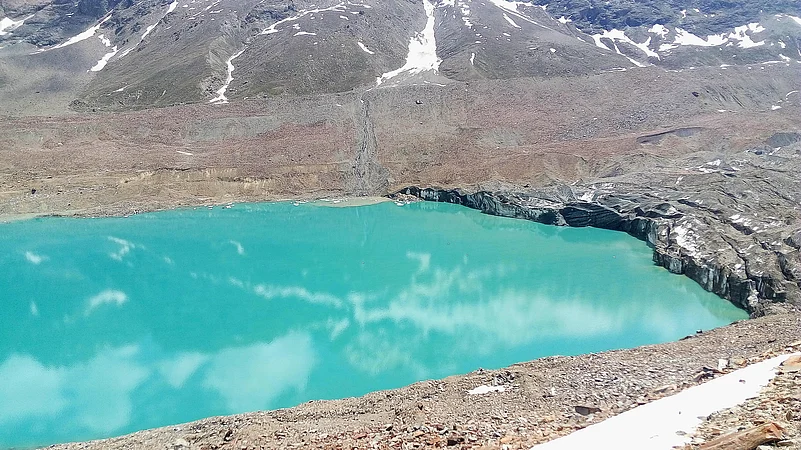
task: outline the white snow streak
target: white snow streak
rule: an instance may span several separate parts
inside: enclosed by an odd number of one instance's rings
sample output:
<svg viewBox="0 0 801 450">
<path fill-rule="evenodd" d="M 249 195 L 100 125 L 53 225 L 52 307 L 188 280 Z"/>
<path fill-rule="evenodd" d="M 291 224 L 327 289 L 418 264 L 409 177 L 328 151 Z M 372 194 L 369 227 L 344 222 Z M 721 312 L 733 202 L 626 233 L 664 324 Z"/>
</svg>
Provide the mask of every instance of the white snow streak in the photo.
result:
<svg viewBox="0 0 801 450">
<path fill-rule="evenodd" d="M 233 55 L 226 61 L 227 67 L 227 76 L 225 84 L 219 89 L 215 92 L 219 95 L 209 101 L 209 103 L 220 104 L 224 104 L 228 103 L 228 98 L 224 95 L 233 79 L 232 73 L 235 69 L 232 63 L 234 59 L 240 56 L 246 49 L 243 49 L 237 53 Z"/>
<path fill-rule="evenodd" d="M 434 12 L 434 5 L 428 0 L 424 0 L 423 3 L 427 18 L 427 22 L 425 28 L 410 39 L 409 45 L 409 49 L 406 62 L 403 66 L 395 70 L 383 74 L 375 80 L 377 85 L 402 73 L 416 74 L 421 72 L 430 70 L 437 71 L 442 59 L 437 58 L 436 49 L 436 44 L 434 30 L 435 21 Z"/>
<path fill-rule="evenodd" d="M 147 27 L 145 31 L 140 38 L 138 42 L 134 46 L 130 48 L 125 50 L 119 57 L 120 58 L 124 57 L 132 51 L 141 44 L 144 40 L 163 19 L 169 14 L 173 12 L 178 3 L 179 2 L 175 1 L 171 3 L 164 15 L 154 24 Z"/>
<path fill-rule="evenodd" d="M 491 0 L 489 1 L 499 8 L 509 13 L 513 16 L 517 18 L 549 30 L 553 30 L 552 28 L 545 26 L 522 14 L 518 10 L 518 6 L 533 6 L 530 4 L 519 1 L 497 0 Z M 546 5 L 541 9 L 545 10 Z M 506 18 L 511 22 L 510 18 Z"/>
<path fill-rule="evenodd" d="M 155 27 L 156 27 L 157 23 L 147 27 L 145 32 L 142 35 L 140 39 L 140 42 L 144 40 L 152 31 Z"/>
<path fill-rule="evenodd" d="M 344 2 L 341 2 L 331 7 L 307 10 L 300 11 L 297 15 L 280 20 L 272 24 L 272 25 L 261 32 L 262 35 L 276 33 L 280 31 L 276 28 L 282 24 L 295 21 L 309 14 L 331 11 L 343 12 L 346 8 Z M 368 5 L 358 5 L 363 7 L 368 8 Z"/>
<path fill-rule="evenodd" d="M 470 62 L 471 65 L 474 65 L 475 55 L 475 53 L 471 53 Z"/>
<path fill-rule="evenodd" d="M 95 35 L 95 34 L 105 22 L 111 18 L 111 12 L 100 21 L 100 22 L 81 33 L 72 37 L 65 42 L 57 45 L 50 49 L 56 49 L 65 47 L 76 43 L 90 38 Z"/>
<path fill-rule="evenodd" d="M 357 42 L 358 46 L 365 52 L 371 55 L 375 54 L 376 53 L 368 49 L 362 42 Z"/>
<path fill-rule="evenodd" d="M 513 27 L 518 28 L 522 28 L 514 22 L 505 12 L 503 15 L 503 16 L 506 21 L 510 23 Z"/>
<path fill-rule="evenodd" d="M 681 447 L 690 442 L 690 435 L 706 416 L 742 403 L 747 399 L 756 395 L 775 376 L 776 368 L 789 357 L 801 354 L 797 353 L 773 358 L 727 374 L 703 384 L 692 387 L 675 395 L 660 399 L 628 411 L 550 442 L 532 447 L 532 450 L 568 450 L 584 448 L 614 448 L 619 450 L 632 449 L 669 450 L 675 447 Z"/>
<path fill-rule="evenodd" d="M 118 51 L 118 47 L 114 46 L 111 52 L 107 53 L 91 68 L 87 71 L 96 72 L 102 70 L 106 65 L 112 57 L 116 55 Z"/>
<path fill-rule="evenodd" d="M 612 29 L 614 30 L 605 31 L 601 34 L 597 34 L 592 36 L 597 46 L 609 49 L 601 43 L 601 38 L 607 38 L 613 41 L 613 44 L 616 41 L 624 42 L 636 47 L 645 53 L 649 57 L 660 58 L 658 54 L 649 48 L 651 40 L 650 36 L 644 43 L 637 43 L 630 39 L 622 30 Z M 615 50 L 618 54 L 622 54 L 616 45 L 615 46 Z M 638 65 L 642 64 L 636 63 Z"/>
<path fill-rule="evenodd" d="M 313 32 L 310 32 L 300 31 L 296 33 L 295 32 L 294 36 L 304 36 L 302 35 L 316 36 L 317 34 Z"/>
<path fill-rule="evenodd" d="M 16 21 L 8 17 L 3 17 L 5 18 L 0 19 L 0 36 L 10 34 L 10 32 L 23 25 L 24 21 L 33 16 L 29 16 L 20 20 Z"/>
</svg>

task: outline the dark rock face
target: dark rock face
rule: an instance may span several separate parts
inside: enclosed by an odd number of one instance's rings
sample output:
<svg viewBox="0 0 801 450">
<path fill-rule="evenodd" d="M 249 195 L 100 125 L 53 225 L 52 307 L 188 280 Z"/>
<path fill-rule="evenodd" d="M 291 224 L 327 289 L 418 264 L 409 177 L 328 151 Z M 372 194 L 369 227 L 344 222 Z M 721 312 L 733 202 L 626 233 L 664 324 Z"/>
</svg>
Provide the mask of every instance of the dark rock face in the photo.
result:
<svg viewBox="0 0 801 450">
<path fill-rule="evenodd" d="M 77 5 L 77 11 L 79 14 L 97 18 L 103 15 L 115 7 L 121 0 L 80 0 Z"/>
<path fill-rule="evenodd" d="M 410 187 L 399 192 L 426 200 L 459 204 L 493 215 L 531 220 L 549 225 L 583 227 L 588 226 L 625 232 L 645 242 L 653 248 L 654 262 L 676 274 L 684 274 L 700 284 L 703 288 L 727 299 L 756 316 L 768 313 L 780 303 L 785 302 L 801 305 L 801 292 L 798 288 L 801 277 L 801 263 L 797 246 L 800 230 L 790 236 L 786 245 L 773 249 L 770 244 L 755 245 L 755 239 L 741 239 L 736 236 L 745 234 L 719 218 L 721 211 L 713 213 L 671 199 L 667 201 L 657 198 L 648 191 L 627 186 L 628 192 L 623 193 L 611 186 L 590 188 L 561 186 L 555 188 L 519 193 L 478 191 L 470 193 L 458 190 Z M 738 222 L 739 216 L 731 215 L 728 222 Z"/>
<path fill-rule="evenodd" d="M 676 25 L 696 34 L 703 35 L 719 33 L 727 29 L 757 20 L 762 14 L 772 14 L 791 11 L 801 12 L 801 7 L 793 0 L 730 0 L 726 1 L 710 0 L 623 0 L 612 2 L 601 0 L 536 0 L 532 3 L 540 5 L 547 5 L 547 9 L 557 16 L 561 14 L 574 21 L 579 28 L 586 32 L 592 32 L 605 29 L 609 30 L 653 24 Z"/>
</svg>

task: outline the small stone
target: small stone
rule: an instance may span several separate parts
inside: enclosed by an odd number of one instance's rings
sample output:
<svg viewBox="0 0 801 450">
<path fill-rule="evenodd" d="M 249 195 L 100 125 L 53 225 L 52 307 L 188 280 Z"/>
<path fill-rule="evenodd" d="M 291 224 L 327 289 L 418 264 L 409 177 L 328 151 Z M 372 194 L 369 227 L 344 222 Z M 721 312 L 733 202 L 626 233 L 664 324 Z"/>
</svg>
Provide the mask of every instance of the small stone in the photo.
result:
<svg viewBox="0 0 801 450">
<path fill-rule="evenodd" d="M 654 390 L 655 394 L 662 394 L 672 390 L 676 389 L 676 386 L 671 384 L 672 385 L 668 385 L 662 386 Z"/>
<path fill-rule="evenodd" d="M 574 406 L 575 411 L 579 414 L 586 416 L 592 414 L 597 413 L 601 411 L 601 409 L 596 407 L 590 406 L 576 405 L 578 406 Z"/>
<path fill-rule="evenodd" d="M 178 450 L 189 449 L 190 447 L 190 443 L 186 440 L 182 438 L 178 438 L 171 444 L 170 448 L 174 450 Z"/>
<path fill-rule="evenodd" d="M 785 360 L 781 365 L 781 371 L 784 373 L 793 373 L 801 371 L 801 356 L 793 356 Z"/>
</svg>

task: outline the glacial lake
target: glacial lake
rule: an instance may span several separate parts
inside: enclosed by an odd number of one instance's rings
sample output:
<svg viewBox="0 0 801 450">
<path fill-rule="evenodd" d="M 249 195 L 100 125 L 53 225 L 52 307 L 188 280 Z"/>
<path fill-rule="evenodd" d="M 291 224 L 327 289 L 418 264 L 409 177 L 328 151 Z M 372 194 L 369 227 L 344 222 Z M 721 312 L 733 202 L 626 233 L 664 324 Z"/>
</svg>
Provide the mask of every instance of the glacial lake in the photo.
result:
<svg viewBox="0 0 801 450">
<path fill-rule="evenodd" d="M 175 210 L 120 218 L 46 218 L 0 224 L 0 448 L 100 438 L 212 416 L 293 406 L 312 399 L 344 398 L 483 368 L 498 368 L 548 355 L 570 355 L 663 342 L 746 318 L 747 314 L 688 279 L 653 265 L 651 248 L 624 233 L 589 228 L 570 229 L 487 215 L 460 206 L 439 203 L 387 204 L 340 208 L 311 204 L 275 203 Z"/>
</svg>

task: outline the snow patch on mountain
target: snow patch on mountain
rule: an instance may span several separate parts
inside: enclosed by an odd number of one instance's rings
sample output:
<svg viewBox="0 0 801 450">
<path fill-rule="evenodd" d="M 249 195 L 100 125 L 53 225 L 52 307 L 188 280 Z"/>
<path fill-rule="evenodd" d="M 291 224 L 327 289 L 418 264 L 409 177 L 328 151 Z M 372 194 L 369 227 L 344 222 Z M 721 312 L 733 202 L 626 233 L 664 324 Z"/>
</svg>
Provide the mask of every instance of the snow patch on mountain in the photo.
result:
<svg viewBox="0 0 801 450">
<path fill-rule="evenodd" d="M 408 53 L 406 63 L 401 67 L 395 70 L 383 74 L 375 80 L 377 86 L 390 79 L 402 73 L 416 74 L 425 71 L 437 71 L 442 60 L 437 57 L 436 50 L 436 43 L 434 29 L 435 24 L 434 9 L 434 5 L 428 0 L 422 0 L 427 18 L 426 27 L 410 39 Z"/>
<path fill-rule="evenodd" d="M 519 6 L 532 6 L 531 4 L 519 1 L 499 0 L 488 0 L 493 4 L 499 8 L 510 14 L 514 17 L 525 21 L 546 29 L 552 30 L 554 29 L 541 24 L 529 17 L 523 14 L 519 10 Z M 521 28 L 504 13 L 504 17 L 517 28 Z M 546 5 L 540 7 L 545 11 Z"/>
<path fill-rule="evenodd" d="M 446 7 L 446 6 L 458 8 L 462 18 L 463 22 L 466 27 L 471 27 L 474 25 L 470 19 L 470 9 L 469 0 L 441 0 L 437 7 Z"/>
<path fill-rule="evenodd" d="M 110 13 L 103 18 L 97 24 L 82 32 L 70 38 L 66 41 L 51 48 L 51 50 L 66 47 L 90 38 L 94 36 L 96 32 L 100 29 L 103 24 L 110 19 L 112 14 Z"/>
<path fill-rule="evenodd" d="M 171 3 L 167 10 L 160 18 L 157 22 L 153 24 L 148 26 L 145 31 L 141 36 L 139 40 L 135 45 L 128 49 L 127 49 L 120 54 L 119 59 L 124 57 L 140 45 L 144 40 L 155 28 L 158 24 L 172 12 L 175 10 L 178 4 L 177 0 Z"/>
<path fill-rule="evenodd" d="M 596 34 L 592 36 L 597 46 L 608 49 L 604 44 L 603 46 L 601 39 L 606 38 L 611 40 L 615 46 L 615 50 L 618 54 L 622 54 L 615 42 L 624 42 L 638 48 L 642 51 L 649 57 L 660 58 L 660 56 L 650 48 L 651 38 L 649 37 L 644 43 L 638 43 L 629 38 L 622 30 L 612 29 L 600 34 Z"/>
<path fill-rule="evenodd" d="M 33 16 L 29 16 L 22 19 L 16 21 L 8 17 L 3 17 L 5 18 L 0 19 L 0 36 L 7 35 L 17 28 L 21 26 L 26 20 Z"/>
<path fill-rule="evenodd" d="M 669 31 L 664 25 L 660 24 L 655 24 L 650 28 L 649 28 L 648 32 L 651 33 L 661 36 L 663 39 L 669 32 Z"/>
<path fill-rule="evenodd" d="M 659 46 L 659 52 L 666 51 L 682 46 L 692 46 L 713 47 L 725 45 L 736 45 L 741 48 L 750 48 L 765 45 L 765 40 L 756 42 L 752 39 L 752 35 L 761 33 L 766 30 L 761 24 L 754 22 L 739 27 L 735 27 L 733 32 L 714 35 L 707 35 L 705 39 L 691 33 L 678 27 L 674 30 L 676 34 L 672 43 L 664 43 Z"/>
<path fill-rule="evenodd" d="M 111 47 L 112 45 L 111 41 L 107 38 L 106 38 L 104 34 L 102 34 L 98 36 L 98 39 L 107 47 Z"/>
<path fill-rule="evenodd" d="M 504 19 L 514 27 L 520 29 L 518 28 L 522 28 L 514 22 L 505 12 L 503 15 Z"/>
<path fill-rule="evenodd" d="M 372 51 L 361 42 L 357 42 L 358 46 L 365 52 L 371 55 L 375 54 L 376 53 Z"/>
<path fill-rule="evenodd" d="M 224 84 L 221 88 L 216 91 L 217 96 L 209 101 L 209 103 L 220 104 L 225 104 L 229 102 L 225 94 L 230 84 L 233 80 L 233 76 L 232 74 L 235 69 L 234 65 L 232 64 L 234 60 L 240 56 L 246 49 L 243 49 L 237 53 L 233 55 L 226 61 L 227 67 L 227 75 L 226 80 Z"/>
<path fill-rule="evenodd" d="M 739 40 L 738 46 L 741 48 L 749 48 L 764 45 L 766 41 L 754 42 L 752 39 L 747 33 L 749 31 L 754 34 L 763 32 L 766 29 L 758 23 L 749 23 L 749 24 L 735 28 L 733 33 L 729 35 L 729 39 L 735 39 Z"/>
<path fill-rule="evenodd" d="M 92 67 L 87 71 L 97 72 L 103 69 L 112 57 L 116 55 L 118 51 L 118 47 L 113 45 L 112 51 L 106 54 Z"/>
<path fill-rule="evenodd" d="M 274 23 L 259 34 L 263 35 L 277 33 L 279 32 L 278 26 L 290 22 L 295 21 L 307 15 L 312 14 L 325 12 L 329 11 L 344 12 L 347 8 L 344 2 L 341 2 L 336 5 L 326 8 L 320 8 L 301 11 L 297 14 L 278 21 Z M 354 5 L 364 7 L 369 9 L 369 5 Z"/>
</svg>

